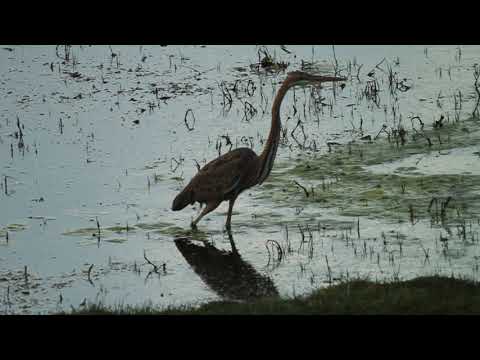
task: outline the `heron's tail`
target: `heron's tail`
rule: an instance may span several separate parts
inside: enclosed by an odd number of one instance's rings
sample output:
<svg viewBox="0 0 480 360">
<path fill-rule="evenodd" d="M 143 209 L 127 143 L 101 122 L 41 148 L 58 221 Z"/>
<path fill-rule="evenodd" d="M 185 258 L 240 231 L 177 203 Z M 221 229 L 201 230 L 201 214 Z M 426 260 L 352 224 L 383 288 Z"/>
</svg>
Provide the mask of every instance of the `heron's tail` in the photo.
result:
<svg viewBox="0 0 480 360">
<path fill-rule="evenodd" d="M 195 203 L 194 202 L 193 191 L 191 190 L 187 187 L 178 194 L 175 198 L 172 204 L 172 210 L 174 211 L 178 211 L 184 209 L 187 205 Z"/>
</svg>

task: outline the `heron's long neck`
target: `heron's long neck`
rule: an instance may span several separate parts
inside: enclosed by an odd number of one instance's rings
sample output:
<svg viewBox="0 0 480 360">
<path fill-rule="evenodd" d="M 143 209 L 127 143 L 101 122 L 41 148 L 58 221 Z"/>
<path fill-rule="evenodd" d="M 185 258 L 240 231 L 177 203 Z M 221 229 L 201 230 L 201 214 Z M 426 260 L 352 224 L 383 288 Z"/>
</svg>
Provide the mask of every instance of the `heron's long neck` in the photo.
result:
<svg viewBox="0 0 480 360">
<path fill-rule="evenodd" d="M 280 138 L 281 127 L 280 114 L 280 109 L 282 101 L 291 84 L 284 82 L 278 91 L 272 106 L 272 119 L 270 132 L 265 146 L 260 156 L 259 173 L 257 180 L 258 184 L 261 184 L 268 176 L 273 166 Z"/>
</svg>

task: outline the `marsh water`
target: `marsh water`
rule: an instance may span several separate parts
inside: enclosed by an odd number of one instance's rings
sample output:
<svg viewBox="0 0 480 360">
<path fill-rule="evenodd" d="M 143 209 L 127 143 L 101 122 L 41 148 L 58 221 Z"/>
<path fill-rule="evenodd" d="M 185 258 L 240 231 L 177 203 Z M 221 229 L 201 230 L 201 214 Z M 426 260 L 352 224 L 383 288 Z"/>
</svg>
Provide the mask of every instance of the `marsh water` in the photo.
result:
<svg viewBox="0 0 480 360">
<path fill-rule="evenodd" d="M 243 301 L 262 296 L 294 297 L 348 278 L 362 277 L 380 281 L 403 280 L 422 275 L 443 274 L 478 279 L 480 170 L 480 120 L 472 115 L 477 101 L 474 70 L 480 58 L 480 46 L 62 46 L 7 46 L 0 46 L 0 312 L 4 314 L 44 314 L 65 311 L 92 303 L 112 305 L 153 305 L 160 308 L 225 299 Z M 247 146 L 259 153 L 269 132 L 272 100 L 287 72 L 295 70 L 348 77 L 344 84 L 296 87 L 287 93 L 280 111 L 284 130 L 273 171 L 265 184 L 246 190 L 235 203 L 231 236 L 223 231 L 228 205 L 224 204 L 201 221 L 196 232 L 188 226 L 200 210 L 198 204 L 172 213 L 171 201 L 202 165 L 232 148 Z"/>
</svg>

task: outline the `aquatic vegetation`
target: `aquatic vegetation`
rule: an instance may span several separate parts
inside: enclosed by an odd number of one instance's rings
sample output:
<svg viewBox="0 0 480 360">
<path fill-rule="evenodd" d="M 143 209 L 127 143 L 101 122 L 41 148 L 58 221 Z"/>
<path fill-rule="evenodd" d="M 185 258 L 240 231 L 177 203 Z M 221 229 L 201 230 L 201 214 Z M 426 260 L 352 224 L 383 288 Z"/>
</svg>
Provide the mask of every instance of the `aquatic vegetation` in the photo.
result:
<svg viewBox="0 0 480 360">
<path fill-rule="evenodd" d="M 82 228 L 84 229 L 79 229 L 67 231 L 63 233 L 62 234 L 62 235 L 69 236 L 92 236 L 92 234 L 96 234 L 98 230 L 96 229 L 98 228 Z"/>
<path fill-rule="evenodd" d="M 27 225 L 23 224 L 9 224 L 0 229 L 0 237 L 3 237 L 8 240 L 8 233 L 11 232 L 17 232 L 22 231 L 28 228 Z"/>
<path fill-rule="evenodd" d="M 274 173 L 259 192 L 258 197 L 264 199 L 270 199 L 285 206 L 303 206 L 317 204 L 319 208 L 336 208 L 341 216 L 365 216 L 375 219 L 383 218 L 396 221 L 415 221 L 411 217 L 422 218 L 433 216 L 431 203 L 437 200 L 445 203 L 449 198 L 448 207 L 440 210 L 443 220 L 455 221 L 459 218 L 474 217 L 480 215 L 480 176 L 472 174 L 449 174 L 433 175 L 417 173 L 414 167 L 400 168 L 394 173 L 380 174 L 369 171 L 368 166 L 383 164 L 418 154 L 426 154 L 477 144 L 480 140 L 480 124 L 472 118 L 459 123 L 450 123 L 438 129 L 425 130 L 423 135 L 433 139 L 437 137 L 448 139 L 443 142 L 434 142 L 429 147 L 423 137 L 412 135 L 403 146 L 383 138 L 368 142 L 358 141 L 338 146 L 331 152 L 312 157 L 299 157 L 289 169 Z M 305 186 L 305 190 L 300 190 L 293 182 L 297 180 Z M 304 191 L 312 191 L 312 196 L 305 196 Z"/>
</svg>

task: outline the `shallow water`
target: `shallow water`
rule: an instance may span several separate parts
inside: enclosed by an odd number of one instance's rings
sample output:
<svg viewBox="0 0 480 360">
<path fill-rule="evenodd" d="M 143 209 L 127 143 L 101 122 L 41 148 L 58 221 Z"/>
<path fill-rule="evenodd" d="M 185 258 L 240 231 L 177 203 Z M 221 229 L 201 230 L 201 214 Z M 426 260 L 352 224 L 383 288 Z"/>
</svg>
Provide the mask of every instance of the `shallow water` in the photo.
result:
<svg viewBox="0 0 480 360">
<path fill-rule="evenodd" d="M 257 72 L 258 46 L 72 46 L 1 46 L 0 51 L 0 178 L 0 296 L 2 313 L 48 313 L 68 310 L 85 302 L 169 305 L 194 304 L 236 295 L 226 288 L 245 288 L 242 281 L 252 288 L 272 288 L 281 296 L 299 295 L 346 277 L 365 276 L 380 279 L 403 278 L 438 273 L 478 277 L 478 214 L 476 209 L 441 221 L 427 216 L 413 221 L 402 215 L 396 219 L 379 215 L 345 216 L 346 210 L 320 202 L 303 202 L 303 191 L 290 183 L 292 179 L 319 189 L 328 179 L 305 179 L 288 174 L 293 164 L 326 156 L 365 136 L 386 142 L 382 124 L 390 130 L 401 125 L 410 133 L 420 125 L 410 117 L 419 116 L 427 129 L 444 114 L 450 125 L 469 119 L 474 106 L 473 67 L 480 55 L 479 46 L 336 46 L 335 55 L 344 75 L 351 74 L 344 89 L 327 84 L 313 93 L 311 87 L 291 89 L 282 106 L 282 122 L 288 130 L 267 183 L 244 192 L 235 204 L 232 236 L 240 257 L 228 255 L 232 244 L 223 229 L 228 204 L 223 204 L 200 222 L 198 232 L 191 233 L 188 225 L 198 211 L 198 206 L 174 213 L 170 209 L 173 198 L 196 172 L 195 161 L 202 165 L 228 150 L 227 134 L 233 147 L 250 146 L 259 154 L 269 129 L 272 98 L 285 76 L 284 72 Z M 422 149 L 365 167 L 366 171 L 414 176 L 442 174 L 479 175 L 478 146 L 452 133 L 453 148 L 442 150 Z M 267 48 L 280 61 L 289 63 L 287 71 L 303 68 L 326 74 L 334 73 L 332 46 L 287 46 L 290 55 L 276 45 Z M 182 236 L 186 243 L 206 246 L 197 240 L 209 241 L 212 251 L 193 266 L 173 241 Z M 223 259 L 213 271 L 227 274 L 235 266 L 247 275 L 221 283 L 222 276 L 212 276 L 208 269 L 211 257 Z M 388 65 L 410 88 L 406 91 L 388 91 Z M 362 94 L 370 80 L 376 79 L 380 90 L 377 105 Z M 280 189 L 298 190 L 298 197 L 286 207 Z M 222 80 L 230 90 L 233 103 L 229 106 L 220 87 Z M 473 184 L 464 197 L 480 194 Z M 280 261 L 275 243 L 285 250 Z M 305 129 L 294 130 L 300 119 Z M 475 122 L 467 126 L 475 133 Z"/>
<path fill-rule="evenodd" d="M 417 173 L 438 175 L 443 174 L 467 174 L 480 175 L 480 167 L 478 163 L 480 159 L 479 146 L 470 146 L 472 147 L 456 148 L 448 151 L 438 152 L 433 152 L 427 155 L 423 154 L 413 155 L 407 158 L 389 163 L 385 163 L 380 165 L 374 165 L 368 168 L 372 172 L 388 174 L 386 173 L 398 172 L 406 168 L 418 175 Z"/>
</svg>

